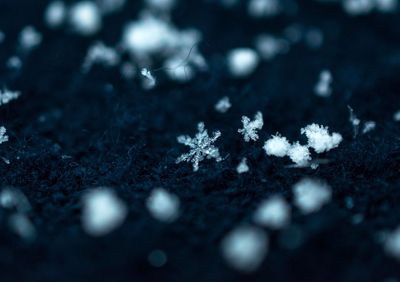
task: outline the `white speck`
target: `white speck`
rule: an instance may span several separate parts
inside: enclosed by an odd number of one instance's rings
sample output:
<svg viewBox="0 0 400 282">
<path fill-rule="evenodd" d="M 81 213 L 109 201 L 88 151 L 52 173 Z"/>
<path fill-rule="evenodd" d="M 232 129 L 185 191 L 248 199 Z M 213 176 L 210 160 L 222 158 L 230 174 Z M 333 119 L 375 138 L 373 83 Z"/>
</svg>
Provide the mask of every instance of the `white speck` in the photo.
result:
<svg viewBox="0 0 400 282">
<path fill-rule="evenodd" d="M 255 18 L 266 17 L 270 17 L 275 16 L 280 13 L 281 9 L 279 0 L 250 0 L 249 4 L 248 5 L 248 9 L 249 15 Z"/>
<path fill-rule="evenodd" d="M 259 62 L 259 58 L 257 54 L 253 49 L 247 48 L 238 48 L 233 50 L 228 53 L 227 58 L 228 69 L 232 76 L 239 78 L 243 78 L 248 76 L 252 74 L 258 66 Z"/>
<path fill-rule="evenodd" d="M 294 197 L 294 202 L 297 207 L 305 214 L 311 213 L 317 211 L 331 199 L 331 190 L 330 186 L 323 182 L 315 179 L 304 178 L 294 185 L 293 189 Z"/>
<path fill-rule="evenodd" d="M 301 167 L 306 166 L 308 165 L 310 160 L 311 160 L 311 156 L 308 147 L 303 145 L 300 145 L 298 141 L 289 148 L 288 153 L 287 153 L 291 160 L 299 166 Z"/>
<path fill-rule="evenodd" d="M 0 205 L 2 208 L 11 209 L 15 209 L 18 213 L 23 213 L 27 212 L 31 210 L 31 206 L 25 194 L 18 189 L 11 187 L 6 187 L 1 191 L 0 196 Z"/>
<path fill-rule="evenodd" d="M 247 159 L 245 158 L 243 158 L 239 164 L 236 169 L 238 174 L 240 174 L 245 173 L 249 171 L 249 168 L 247 164 Z"/>
<path fill-rule="evenodd" d="M 272 155 L 278 157 L 283 157 L 287 155 L 289 150 L 291 146 L 286 137 L 283 137 L 278 134 L 276 134 L 266 141 L 263 147 L 267 155 Z"/>
<path fill-rule="evenodd" d="M 231 107 L 231 105 L 229 97 L 225 96 L 219 100 L 215 106 L 215 110 L 218 112 L 222 113 L 226 113 Z"/>
<path fill-rule="evenodd" d="M 260 266 L 266 255 L 268 250 L 268 238 L 265 232 L 261 229 L 249 226 L 244 226 L 235 229 L 226 235 L 221 244 L 223 257 L 229 265 L 239 271 L 246 272 L 253 272 Z"/>
<path fill-rule="evenodd" d="M 31 26 L 26 26 L 21 32 L 19 38 L 20 47 L 25 51 L 29 51 L 34 48 L 41 44 L 42 38 L 42 36 L 35 28 Z"/>
<path fill-rule="evenodd" d="M 46 9 L 44 18 L 46 23 L 48 27 L 53 28 L 57 28 L 61 26 L 64 22 L 66 18 L 67 13 L 67 9 L 65 4 L 61 1 L 53 1 L 48 5 Z"/>
<path fill-rule="evenodd" d="M 1 144 L 8 141 L 9 139 L 8 135 L 6 135 L 6 128 L 3 126 L 1 126 L 0 129 L 0 144 Z"/>
<path fill-rule="evenodd" d="M 9 223 L 10 229 L 23 239 L 26 240 L 33 240 L 36 236 L 36 230 L 33 224 L 29 218 L 24 214 L 18 213 L 10 215 L 9 219 Z"/>
<path fill-rule="evenodd" d="M 142 84 L 144 89 L 149 90 L 155 87 L 156 85 L 156 80 L 152 74 L 147 68 L 143 68 L 141 71 L 142 78 Z"/>
<path fill-rule="evenodd" d="M 363 128 L 362 133 L 365 134 L 375 129 L 376 127 L 376 122 L 372 121 L 368 121 L 364 123 L 364 127 Z"/>
<path fill-rule="evenodd" d="M 242 129 L 238 129 L 238 133 L 242 134 L 244 137 L 245 142 L 249 142 L 251 140 L 256 142 L 259 138 L 257 131 L 262 129 L 263 125 L 263 117 L 262 113 L 259 111 L 254 115 L 254 120 L 249 120 L 251 119 L 246 116 L 242 116 L 242 121 L 243 127 Z"/>
<path fill-rule="evenodd" d="M 387 254 L 388 254 L 400 260 L 400 227 L 399 227 L 391 233 L 387 235 L 387 237 L 384 243 L 384 248 Z"/>
<path fill-rule="evenodd" d="M 88 36 L 92 35 L 96 33 L 100 30 L 102 24 L 102 20 L 100 12 L 98 6 L 94 3 L 90 1 L 82 1 L 78 2 L 71 7 L 69 13 L 69 22 L 74 31 L 79 34 L 83 36 Z"/>
<path fill-rule="evenodd" d="M 331 86 L 332 80 L 332 76 L 329 70 L 322 70 L 319 76 L 319 80 L 315 86 L 314 89 L 314 93 L 318 96 L 323 97 L 327 97 L 331 96 L 332 92 Z"/>
<path fill-rule="evenodd" d="M 7 89 L 2 89 L 4 90 L 0 90 L 0 106 L 8 103 L 11 101 L 16 99 L 20 97 L 20 92 L 16 91 L 11 91 Z"/>
<path fill-rule="evenodd" d="M 398 111 L 396 111 L 393 115 L 393 117 L 394 121 L 399 122 L 400 120 L 400 110 Z"/>
<path fill-rule="evenodd" d="M 128 210 L 125 204 L 117 197 L 113 191 L 107 188 L 99 188 L 89 192 L 84 196 L 83 201 L 82 222 L 84 231 L 93 236 L 103 236 L 111 232 L 123 223 L 127 215 Z"/>
<path fill-rule="evenodd" d="M 279 229 L 287 225 L 290 221 L 290 215 L 291 209 L 289 205 L 283 197 L 279 196 L 272 196 L 272 197 L 262 202 L 257 209 L 253 217 L 254 222 L 262 226 L 267 227 L 274 229 Z"/>
<path fill-rule="evenodd" d="M 328 127 L 324 127 L 316 124 L 311 124 L 301 129 L 301 133 L 307 136 L 308 142 L 308 146 L 314 149 L 316 153 L 321 153 L 326 152 L 334 148 L 338 147 L 343 139 L 339 133 L 335 133 L 329 134 Z"/>
<path fill-rule="evenodd" d="M 105 46 L 104 44 L 100 42 L 96 42 L 96 43 L 92 45 L 89 49 L 85 59 L 84 62 L 83 67 L 84 71 L 88 71 L 92 66 L 94 64 L 101 64 L 106 67 L 110 67 L 115 66 L 119 63 L 120 59 L 119 54 L 113 48 Z"/>
<path fill-rule="evenodd" d="M 282 39 L 269 35 L 261 35 L 259 36 L 258 36 L 255 42 L 256 49 L 260 55 L 261 58 L 265 60 L 271 60 L 277 56 L 277 55 L 286 53 L 290 50 L 290 45 L 288 41 L 284 39 Z"/>
<path fill-rule="evenodd" d="M 153 250 L 148 256 L 148 261 L 151 266 L 159 268 L 165 265 L 167 261 L 167 256 L 164 251 L 160 250 Z"/>
<path fill-rule="evenodd" d="M 149 197 L 146 202 L 147 208 L 153 217 L 158 220 L 164 222 L 169 223 L 174 221 L 178 218 L 179 214 L 179 210 L 180 202 L 179 198 L 175 195 L 161 188 L 157 188 L 152 191 Z"/>
<path fill-rule="evenodd" d="M 180 143 L 190 147 L 189 153 L 182 154 L 176 161 L 177 164 L 183 161 L 189 162 L 193 162 L 193 171 L 197 171 L 199 168 L 199 163 L 205 159 L 210 159 L 214 158 L 218 162 L 222 161 L 218 148 L 212 144 L 221 136 L 221 131 L 215 131 L 212 137 L 209 136 L 207 131 L 203 122 L 199 122 L 197 128 L 198 126 L 198 132 L 193 139 L 189 136 L 185 135 L 178 136 L 177 140 L 179 144 Z"/>
</svg>

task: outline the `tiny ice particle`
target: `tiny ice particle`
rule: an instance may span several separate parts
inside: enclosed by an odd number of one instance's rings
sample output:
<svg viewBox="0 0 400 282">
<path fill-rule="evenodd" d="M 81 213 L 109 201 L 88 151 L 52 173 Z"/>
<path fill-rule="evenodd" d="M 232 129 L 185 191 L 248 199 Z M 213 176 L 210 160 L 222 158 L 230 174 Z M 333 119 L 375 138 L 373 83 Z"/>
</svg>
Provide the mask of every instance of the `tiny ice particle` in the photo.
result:
<svg viewBox="0 0 400 282">
<path fill-rule="evenodd" d="M 289 223 L 290 219 L 290 215 L 291 209 L 289 205 L 283 197 L 279 196 L 275 196 L 263 201 L 259 206 L 254 214 L 253 218 L 254 222 L 262 226 L 267 227 L 274 229 L 279 229 L 285 226 Z"/>
<path fill-rule="evenodd" d="M 143 78 L 142 82 L 143 88 L 148 90 L 154 88 L 156 84 L 156 80 L 152 74 L 147 68 L 143 68 L 141 71 L 141 74 Z"/>
<path fill-rule="evenodd" d="M 116 65 L 119 63 L 120 59 L 119 54 L 113 48 L 105 46 L 102 42 L 97 42 L 90 47 L 84 61 L 83 68 L 86 72 L 87 71 L 91 68 L 93 64 L 101 64 L 107 67 L 111 67 Z"/>
<path fill-rule="evenodd" d="M 205 159 L 210 159 L 214 158 L 218 162 L 222 161 L 222 157 L 220 156 L 219 149 L 212 144 L 221 136 L 221 131 L 215 131 L 212 137 L 209 136 L 207 131 L 203 122 L 199 122 L 198 125 L 198 132 L 193 139 L 189 136 L 185 135 L 178 136 L 177 140 L 178 142 L 187 146 L 191 149 L 189 153 L 183 154 L 177 158 L 176 162 L 177 164 L 183 161 L 189 162 L 193 162 L 193 171 L 197 171 L 199 168 L 199 163 Z"/>
<path fill-rule="evenodd" d="M 165 265 L 167 261 L 167 256 L 164 251 L 160 250 L 156 249 L 158 250 L 153 250 L 148 256 L 148 261 L 151 266 L 156 267 L 161 267 Z"/>
<path fill-rule="evenodd" d="M 399 227 L 391 233 L 387 235 L 387 237 L 384 243 L 384 248 L 387 254 L 388 254 L 400 260 L 400 227 Z"/>
<path fill-rule="evenodd" d="M 276 134 L 266 141 L 263 147 L 267 155 L 272 155 L 278 157 L 283 157 L 287 155 L 289 150 L 291 146 L 286 137 L 283 137 L 278 134 Z"/>
<path fill-rule="evenodd" d="M 82 1 L 78 2 L 71 7 L 69 13 L 69 22 L 75 32 L 83 36 L 89 36 L 94 34 L 100 30 L 102 24 L 102 20 L 100 12 L 98 6 L 94 3 L 90 1 Z"/>
<path fill-rule="evenodd" d="M 368 121 L 364 123 L 364 127 L 363 128 L 362 133 L 365 134 L 375 129 L 376 127 L 376 122 L 372 121 Z"/>
<path fill-rule="evenodd" d="M 17 214 L 12 214 L 9 218 L 9 223 L 10 229 L 23 239 L 28 241 L 34 239 L 36 235 L 36 230 L 33 224 L 29 218 L 24 214 L 20 213 L 15 213 Z"/>
<path fill-rule="evenodd" d="M 42 40 L 42 36 L 34 27 L 30 26 L 26 26 L 21 32 L 19 38 L 19 42 L 22 49 L 28 51 L 36 47 L 40 44 Z"/>
<path fill-rule="evenodd" d="M 287 153 L 291 160 L 299 166 L 306 166 L 308 165 L 311 158 L 309 150 L 307 146 L 301 145 L 297 142 L 290 146 L 288 153 Z"/>
<path fill-rule="evenodd" d="M 164 222 L 169 223 L 175 221 L 179 215 L 179 211 L 180 201 L 178 197 L 162 188 L 157 188 L 152 191 L 149 197 L 146 202 L 147 208 L 153 217 L 158 220 Z"/>
<path fill-rule="evenodd" d="M 66 5 L 61 1 L 53 1 L 48 5 L 46 9 L 44 18 L 46 23 L 48 27 L 53 28 L 57 28 L 61 26 L 64 22 L 66 17 L 67 11 Z"/>
<path fill-rule="evenodd" d="M 30 211 L 31 207 L 30 203 L 29 202 L 24 193 L 17 189 L 12 187 L 6 187 L 1 191 L 0 196 L 0 205 L 2 208 L 9 209 L 14 209 L 18 212 L 20 213 L 24 213 Z"/>
<path fill-rule="evenodd" d="M 400 120 L 400 110 L 398 111 L 396 111 L 393 115 L 393 117 L 394 121 L 399 122 Z"/>
<path fill-rule="evenodd" d="M 324 70 L 320 73 L 319 78 L 319 80 L 315 86 L 314 89 L 314 93 L 318 96 L 323 97 L 327 97 L 331 96 L 332 91 L 331 86 L 332 80 L 332 76 L 329 70 Z"/>
<path fill-rule="evenodd" d="M 128 211 L 126 205 L 117 197 L 113 191 L 106 188 L 99 188 L 89 192 L 84 196 L 83 201 L 82 222 L 84 231 L 93 236 L 102 236 L 111 232 L 122 224 L 126 217 Z"/>
<path fill-rule="evenodd" d="M 308 142 L 308 146 L 314 149 L 316 153 L 321 153 L 326 152 L 334 148 L 338 147 L 341 142 L 343 138 L 339 133 L 335 133 L 329 134 L 328 127 L 321 126 L 314 123 L 305 127 L 301 129 L 301 133 L 307 136 Z"/>
<path fill-rule="evenodd" d="M 225 96 L 219 100 L 215 106 L 215 109 L 217 112 L 224 113 L 228 111 L 230 109 L 231 105 L 229 97 Z"/>
<path fill-rule="evenodd" d="M 8 141 L 9 139 L 8 135 L 6 135 L 6 128 L 3 126 L 1 126 L 0 129 L 0 144 L 1 144 Z"/>
<path fill-rule="evenodd" d="M 228 69 L 232 76 L 239 78 L 247 77 L 253 73 L 257 67 L 259 63 L 259 58 L 257 54 L 253 49 L 249 48 L 238 48 L 229 52 L 227 56 L 227 61 Z"/>
<path fill-rule="evenodd" d="M 239 271 L 246 272 L 254 272 L 261 264 L 268 251 L 268 238 L 265 232 L 261 229 L 249 226 L 243 226 L 235 229 L 226 235 L 221 244 L 222 250 L 222 255 L 229 265 Z"/>
<path fill-rule="evenodd" d="M 313 179 L 308 178 L 304 178 L 298 182 L 293 186 L 294 200 L 295 205 L 305 214 L 311 213 L 317 211 L 331 199 L 331 188 L 325 183 L 321 181 Z"/>
<path fill-rule="evenodd" d="M 238 129 L 238 133 L 242 134 L 244 137 L 245 142 L 249 142 L 250 140 L 257 141 L 259 137 L 257 133 L 258 130 L 262 129 L 263 125 L 263 118 L 262 114 L 259 110 L 255 115 L 253 120 L 252 121 L 246 116 L 242 116 L 242 121 L 243 127 L 242 129 Z"/>
<path fill-rule="evenodd" d="M 19 98 L 20 94 L 20 92 L 16 91 L 11 91 L 7 89 L 2 89 L 4 90 L 0 90 L 0 106 L 8 103 L 11 101 L 16 99 Z"/>
<path fill-rule="evenodd" d="M 240 174 L 245 173 L 249 171 L 249 168 L 247 164 L 247 158 L 243 158 L 239 164 L 236 169 L 238 174 Z"/>
</svg>

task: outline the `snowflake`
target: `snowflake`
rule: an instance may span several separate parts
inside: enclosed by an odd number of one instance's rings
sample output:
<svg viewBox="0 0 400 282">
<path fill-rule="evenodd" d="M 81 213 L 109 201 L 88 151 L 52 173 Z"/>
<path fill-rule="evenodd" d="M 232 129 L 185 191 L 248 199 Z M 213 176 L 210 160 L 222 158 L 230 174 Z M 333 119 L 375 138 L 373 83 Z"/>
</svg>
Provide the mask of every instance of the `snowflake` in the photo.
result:
<svg viewBox="0 0 400 282">
<path fill-rule="evenodd" d="M 193 163 L 193 170 L 197 171 L 199 167 L 199 162 L 203 161 L 206 157 L 208 159 L 215 158 L 217 162 L 222 160 L 218 149 L 213 144 L 221 135 L 220 131 L 214 132 L 212 137 L 210 138 L 203 122 L 199 122 L 198 125 L 198 133 L 192 138 L 186 135 L 182 135 L 177 138 L 178 143 L 180 143 L 190 147 L 191 149 L 189 153 L 183 154 L 176 160 L 176 164 L 184 161 Z"/>
<path fill-rule="evenodd" d="M 20 95 L 20 92 L 16 91 L 11 91 L 6 89 L 2 90 L 4 91 L 0 90 L 0 106 L 8 103 L 12 100 L 13 100 L 17 99 Z"/>
<path fill-rule="evenodd" d="M 328 127 L 321 126 L 317 124 L 313 123 L 301 129 L 301 133 L 307 136 L 308 142 L 308 146 L 314 149 L 316 153 L 321 153 L 326 152 L 332 149 L 337 147 L 341 142 L 343 138 L 339 133 L 335 133 L 329 134 Z"/>
<path fill-rule="evenodd" d="M 242 116 L 243 129 L 239 129 L 238 132 L 245 136 L 244 137 L 245 142 L 249 142 L 250 140 L 257 141 L 259 137 L 256 131 L 262 129 L 263 125 L 263 117 L 261 112 L 257 112 L 255 116 L 254 115 L 254 120 L 252 121 L 246 116 Z"/>
<path fill-rule="evenodd" d="M 8 141 L 9 139 L 8 135 L 6 135 L 6 128 L 2 126 L 0 128 L 0 144 Z"/>
<path fill-rule="evenodd" d="M 284 137 L 280 136 L 277 132 L 277 134 L 273 136 L 265 142 L 264 146 L 263 147 L 267 155 L 271 155 L 279 157 L 283 157 L 286 156 L 290 148 L 290 144 L 288 141 L 286 137 Z"/>
</svg>

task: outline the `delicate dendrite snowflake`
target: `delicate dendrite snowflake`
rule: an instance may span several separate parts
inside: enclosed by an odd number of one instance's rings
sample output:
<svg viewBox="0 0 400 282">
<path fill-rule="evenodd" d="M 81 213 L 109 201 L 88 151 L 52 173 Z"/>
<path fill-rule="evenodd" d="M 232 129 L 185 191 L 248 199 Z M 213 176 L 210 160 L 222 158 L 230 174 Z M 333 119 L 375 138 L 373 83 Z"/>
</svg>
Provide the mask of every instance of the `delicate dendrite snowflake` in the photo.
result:
<svg viewBox="0 0 400 282">
<path fill-rule="evenodd" d="M 6 135 L 6 128 L 2 126 L 0 128 L 0 144 L 8 141 L 9 139 L 8 135 Z"/>
<path fill-rule="evenodd" d="M 213 144 L 221 135 L 220 131 L 214 132 L 212 137 L 209 136 L 207 131 L 203 122 L 199 122 L 198 125 L 198 132 L 193 139 L 189 136 L 185 135 L 178 136 L 177 141 L 180 143 L 190 147 L 191 149 L 189 153 L 183 154 L 177 158 L 176 163 L 184 161 L 193 163 L 193 170 L 197 171 L 199 167 L 199 163 L 205 159 L 209 159 L 214 158 L 218 162 L 222 160 L 218 148 L 213 145 Z"/>
<path fill-rule="evenodd" d="M 4 91 L 0 90 L 0 106 L 8 103 L 13 100 L 17 99 L 20 95 L 20 92 L 16 91 L 11 91 L 7 89 L 2 90 Z"/>
<path fill-rule="evenodd" d="M 238 129 L 238 132 L 245 136 L 244 137 L 245 142 L 249 142 L 250 140 L 257 141 L 259 137 L 256 131 L 262 129 L 263 125 L 263 117 L 261 112 L 257 112 L 255 116 L 254 115 L 254 120 L 252 121 L 246 116 L 242 116 L 243 129 Z"/>
</svg>

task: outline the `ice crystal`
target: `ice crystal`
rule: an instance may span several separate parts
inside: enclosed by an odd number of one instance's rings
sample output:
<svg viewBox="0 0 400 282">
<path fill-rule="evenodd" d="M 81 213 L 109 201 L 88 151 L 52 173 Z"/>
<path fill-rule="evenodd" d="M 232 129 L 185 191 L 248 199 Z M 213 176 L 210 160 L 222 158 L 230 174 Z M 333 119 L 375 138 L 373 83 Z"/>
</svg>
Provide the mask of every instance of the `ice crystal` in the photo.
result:
<svg viewBox="0 0 400 282">
<path fill-rule="evenodd" d="M 15 188 L 11 187 L 6 187 L 1 191 L 0 196 L 0 206 L 3 208 L 9 209 L 13 209 L 20 213 L 24 213 L 29 211 L 31 210 L 31 206 L 27 198 L 23 192 Z"/>
<path fill-rule="evenodd" d="M 266 141 L 263 147 L 267 155 L 272 155 L 278 157 L 282 157 L 286 156 L 290 148 L 290 144 L 287 139 L 286 137 L 283 137 L 278 134 L 276 134 Z"/>
<path fill-rule="evenodd" d="M 317 124 L 311 124 L 301 129 L 301 134 L 305 134 L 308 140 L 308 146 L 314 149 L 316 153 L 321 153 L 326 152 L 334 148 L 338 147 L 338 146 L 342 140 L 342 136 L 338 133 L 329 134 L 328 127 L 321 126 Z"/>
<path fill-rule="evenodd" d="M 179 214 L 179 210 L 180 202 L 178 197 L 162 188 L 157 188 L 152 191 L 151 194 L 147 200 L 146 203 L 147 208 L 153 217 L 158 220 L 169 223 L 174 221 L 178 218 Z"/>
<path fill-rule="evenodd" d="M 8 141 L 9 139 L 8 135 L 6 135 L 6 128 L 2 126 L 0 128 L 0 144 L 1 144 Z"/>
<path fill-rule="evenodd" d="M 396 111 L 393 115 L 393 117 L 394 121 L 399 122 L 400 120 L 400 110 Z"/>
<path fill-rule="evenodd" d="M 291 146 L 288 151 L 288 155 L 293 162 L 297 165 L 301 167 L 306 166 L 308 165 L 310 160 L 311 160 L 311 156 L 308 147 L 300 144 L 301 143 L 297 142 L 292 145 Z"/>
<path fill-rule="evenodd" d="M 198 125 L 198 132 L 193 139 L 186 135 L 182 135 L 177 138 L 178 143 L 180 143 L 190 147 L 190 152 L 182 155 L 176 159 L 176 164 L 184 161 L 193 163 L 193 170 L 196 171 L 199 169 L 199 163 L 205 159 L 210 159 L 214 158 L 218 162 L 222 161 L 218 148 L 213 145 L 213 144 L 221 135 L 220 131 L 214 132 L 212 137 L 209 136 L 207 131 L 203 122 L 199 122 Z"/>
<path fill-rule="evenodd" d="M 245 142 L 249 142 L 250 140 L 257 141 L 259 137 L 256 131 L 262 129 L 263 125 L 263 117 L 261 112 L 257 112 L 255 116 L 254 115 L 254 120 L 252 121 L 246 116 L 242 116 L 243 129 L 238 129 L 238 132 L 242 134 L 244 137 Z"/>
<path fill-rule="evenodd" d="M 227 112 L 231 106 L 231 104 L 229 99 L 230 98 L 226 96 L 222 98 L 221 97 L 221 101 L 220 99 L 215 106 L 215 110 L 218 112 L 223 113 Z"/>
<path fill-rule="evenodd" d="M 0 90 L 0 106 L 8 103 L 12 100 L 13 100 L 17 99 L 20 95 L 20 92 L 16 91 L 11 91 L 7 89 L 3 89 L 5 90 Z"/>
</svg>

